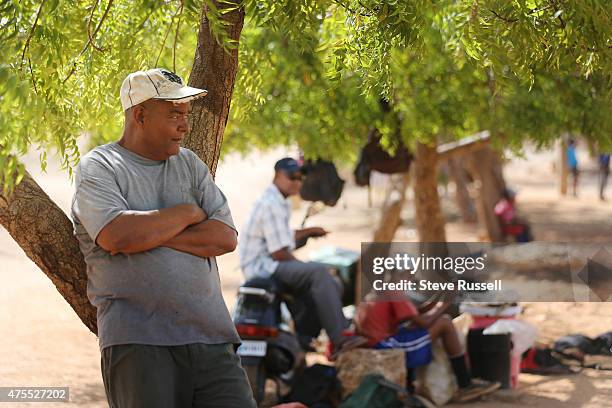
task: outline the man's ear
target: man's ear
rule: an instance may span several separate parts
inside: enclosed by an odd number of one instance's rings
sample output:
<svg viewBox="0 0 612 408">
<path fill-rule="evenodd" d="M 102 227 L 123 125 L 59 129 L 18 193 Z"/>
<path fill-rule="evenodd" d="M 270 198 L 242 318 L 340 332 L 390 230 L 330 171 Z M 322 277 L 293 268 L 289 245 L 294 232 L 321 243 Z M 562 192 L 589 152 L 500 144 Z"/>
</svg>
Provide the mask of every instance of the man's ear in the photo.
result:
<svg viewBox="0 0 612 408">
<path fill-rule="evenodd" d="M 145 111 L 144 107 L 140 105 L 137 105 L 133 107 L 132 111 L 132 115 L 135 122 L 139 124 L 143 124 L 144 122 L 144 111 Z"/>
</svg>

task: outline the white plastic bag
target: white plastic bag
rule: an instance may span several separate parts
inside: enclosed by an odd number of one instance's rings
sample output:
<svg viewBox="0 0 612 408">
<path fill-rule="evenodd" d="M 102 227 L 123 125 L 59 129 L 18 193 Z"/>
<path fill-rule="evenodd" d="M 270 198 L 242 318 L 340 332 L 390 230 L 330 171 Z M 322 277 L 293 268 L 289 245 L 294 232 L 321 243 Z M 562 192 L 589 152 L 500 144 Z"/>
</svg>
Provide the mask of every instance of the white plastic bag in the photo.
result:
<svg viewBox="0 0 612 408">
<path fill-rule="evenodd" d="M 417 389 L 417 393 L 421 394 L 439 406 L 443 405 L 450 401 L 458 387 L 447 354 L 444 349 L 440 339 L 432 344 L 432 362 L 426 366 L 417 367 L 417 377 L 419 381 Z"/>
<path fill-rule="evenodd" d="M 421 394 L 439 406 L 443 405 L 450 401 L 458 388 L 454 374 L 447 354 L 440 339 L 432 344 L 432 362 L 428 365 L 417 369 L 418 386 L 417 392 Z M 462 314 L 454 319 L 453 323 L 458 333 L 460 342 L 465 350 L 467 334 L 473 321 L 472 317 L 468 314 Z"/>
<path fill-rule="evenodd" d="M 510 333 L 513 344 L 512 355 L 519 358 L 525 351 L 534 345 L 537 338 L 538 332 L 536 327 L 524 321 L 511 319 L 500 319 L 483 331 L 483 335 L 503 334 Z"/>
</svg>

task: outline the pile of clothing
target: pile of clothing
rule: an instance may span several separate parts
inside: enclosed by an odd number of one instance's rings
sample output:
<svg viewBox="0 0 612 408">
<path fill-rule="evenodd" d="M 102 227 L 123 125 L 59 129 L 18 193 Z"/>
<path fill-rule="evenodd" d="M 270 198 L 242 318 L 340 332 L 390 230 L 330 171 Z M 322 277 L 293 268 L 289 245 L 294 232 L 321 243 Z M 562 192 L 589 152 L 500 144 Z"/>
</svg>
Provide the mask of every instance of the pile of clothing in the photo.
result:
<svg viewBox="0 0 612 408">
<path fill-rule="evenodd" d="M 612 365 L 606 365 L 599 363 L 586 363 L 586 356 L 608 356 L 612 357 L 612 330 L 593 338 L 580 334 L 573 334 L 559 338 L 552 346 L 538 346 L 530 348 L 523 354 L 523 358 L 521 364 L 521 372 L 534 374 L 547 375 L 566 374 L 577 373 L 586 368 L 602 370 L 612 370 Z"/>
</svg>

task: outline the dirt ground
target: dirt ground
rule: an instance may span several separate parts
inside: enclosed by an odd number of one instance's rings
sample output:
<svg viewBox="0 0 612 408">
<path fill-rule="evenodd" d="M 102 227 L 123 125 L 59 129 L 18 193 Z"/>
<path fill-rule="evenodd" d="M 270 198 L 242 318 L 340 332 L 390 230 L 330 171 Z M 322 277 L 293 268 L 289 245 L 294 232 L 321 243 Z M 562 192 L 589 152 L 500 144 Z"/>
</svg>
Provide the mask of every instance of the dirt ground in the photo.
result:
<svg viewBox="0 0 612 408">
<path fill-rule="evenodd" d="M 4 229 L 0 229 L 0 386 L 70 386 L 70 406 L 89 407 L 107 407 L 100 371 L 100 356 L 96 337 L 86 329 L 50 282 L 25 255 Z M 565 242 L 612 242 L 612 204 L 597 199 L 595 166 L 582 150 L 579 158 L 585 163 L 579 198 L 560 198 L 557 192 L 552 164 L 557 155 L 552 152 L 527 152 L 525 159 L 514 159 L 506 165 L 505 174 L 508 184 L 517 189 L 520 211 L 530 220 L 537 240 Z M 546 408 L 577 407 L 612 407 L 612 373 L 589 370 L 573 376 L 549 377 L 521 374 L 519 389 L 514 392 L 501 392 L 470 406 L 486 408 L 535 406 Z M 343 197 L 335 208 L 326 210 L 310 219 L 308 225 L 321 225 L 332 232 L 328 237 L 315 241 L 298 254 L 303 260 L 314 249 L 329 245 L 358 250 L 361 242 L 370 240 L 379 215 L 379 206 L 384 196 L 385 180 L 378 177 L 372 196 L 373 205 L 369 208 L 366 190 L 356 188 L 350 181 L 350 172 L 344 177 L 349 179 Z M 612 329 L 612 301 L 607 303 L 526 303 L 523 318 L 539 327 L 539 341 L 547 342 L 565 334 L 579 332 L 593 336 Z M 281 150 L 252 154 L 246 157 L 229 155 L 219 167 L 217 182 L 227 195 L 237 226 L 243 225 L 252 202 L 271 180 L 273 162 L 287 152 Z M 70 205 L 72 187 L 66 174 L 50 164 L 46 174 L 41 174 L 34 155 L 26 159 L 29 170 L 52 198 L 67 212 Z M 449 241 L 478 241 L 479 234 L 476 227 L 460 223 L 450 194 L 443 201 Z M 236 289 L 242 278 L 238 265 L 237 252 L 220 258 L 219 262 L 225 299 L 230 309 L 234 302 Z M 396 234 L 397 241 L 416 239 L 410 204 L 404 212 L 405 225 Z M 302 204 L 294 213 L 293 225 L 299 225 L 306 207 Z M 68 405 L 47 403 L 47 407 Z M 5 404 L 16 407 L 32 404 Z"/>
</svg>

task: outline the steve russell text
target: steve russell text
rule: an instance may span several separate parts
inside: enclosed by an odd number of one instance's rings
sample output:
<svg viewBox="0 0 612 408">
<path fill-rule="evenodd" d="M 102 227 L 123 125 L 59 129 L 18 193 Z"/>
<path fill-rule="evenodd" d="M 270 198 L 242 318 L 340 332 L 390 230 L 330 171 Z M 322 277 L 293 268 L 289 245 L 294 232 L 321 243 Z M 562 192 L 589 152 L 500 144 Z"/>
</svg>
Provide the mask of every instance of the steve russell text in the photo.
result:
<svg viewBox="0 0 612 408">
<path fill-rule="evenodd" d="M 502 280 L 495 280 L 492 282 L 472 282 L 460 279 L 455 282 L 435 282 L 423 279 L 416 281 L 402 279 L 394 282 L 385 282 L 382 280 L 374 280 L 373 285 L 374 290 L 379 291 L 465 291 L 502 291 Z"/>
</svg>

